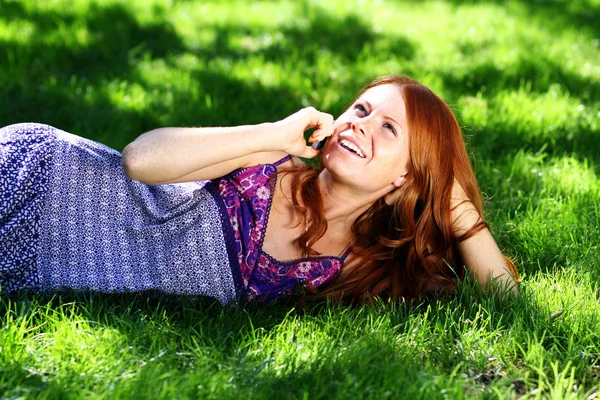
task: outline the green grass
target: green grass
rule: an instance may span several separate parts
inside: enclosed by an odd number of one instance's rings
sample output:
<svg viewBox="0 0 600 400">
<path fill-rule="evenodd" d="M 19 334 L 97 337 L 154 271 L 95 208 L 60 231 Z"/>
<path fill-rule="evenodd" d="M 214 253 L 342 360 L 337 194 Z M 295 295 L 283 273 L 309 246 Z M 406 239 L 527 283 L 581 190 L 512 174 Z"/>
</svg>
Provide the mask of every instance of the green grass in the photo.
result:
<svg viewBox="0 0 600 400">
<path fill-rule="evenodd" d="M 77 295 L 67 297 L 0 298 L 0 398 L 544 398 L 593 398 L 600 389 L 600 248 L 600 24 L 600 0 L 499 1 L 268 1 L 100 0 L 0 1 L 0 126 L 28 120 L 47 123 L 120 149 L 144 131 L 164 125 L 227 125 L 277 120 L 308 104 L 338 115 L 364 83 L 381 74 L 407 74 L 428 85 L 446 100 L 460 119 L 486 200 L 486 213 L 500 247 L 516 261 L 523 274 L 522 295 L 517 299 L 483 295 L 467 284 L 455 298 L 430 299 L 412 308 L 399 303 L 355 308 L 316 304 L 303 311 L 292 302 L 234 308 L 165 297 Z"/>
</svg>

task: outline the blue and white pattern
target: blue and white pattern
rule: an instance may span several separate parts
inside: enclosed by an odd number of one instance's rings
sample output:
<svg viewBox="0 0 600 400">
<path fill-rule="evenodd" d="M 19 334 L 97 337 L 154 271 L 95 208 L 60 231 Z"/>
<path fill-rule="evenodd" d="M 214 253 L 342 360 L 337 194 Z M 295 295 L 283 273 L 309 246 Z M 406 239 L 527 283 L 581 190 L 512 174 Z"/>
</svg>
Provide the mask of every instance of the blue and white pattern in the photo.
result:
<svg viewBox="0 0 600 400">
<path fill-rule="evenodd" d="M 155 290 L 167 293 L 211 296 L 223 303 L 235 302 L 238 295 L 231 269 L 239 269 L 227 251 L 223 221 L 224 212 L 215 184 L 205 181 L 154 186 L 131 180 L 123 171 L 120 153 L 104 145 L 45 125 L 35 124 L 19 124 L 0 129 L 0 282 L 3 291 L 31 288 L 48 291 L 62 288 L 108 292 Z"/>
<path fill-rule="evenodd" d="M 39 239 L 40 218 L 44 194 L 47 190 L 47 170 L 52 157 L 55 136 L 46 128 L 39 126 L 30 126 L 27 130 L 21 132 L 17 129 L 0 129 L 0 285 L 3 291 L 9 292 L 20 289 L 39 289 L 39 282 L 36 271 L 37 250 Z"/>
</svg>

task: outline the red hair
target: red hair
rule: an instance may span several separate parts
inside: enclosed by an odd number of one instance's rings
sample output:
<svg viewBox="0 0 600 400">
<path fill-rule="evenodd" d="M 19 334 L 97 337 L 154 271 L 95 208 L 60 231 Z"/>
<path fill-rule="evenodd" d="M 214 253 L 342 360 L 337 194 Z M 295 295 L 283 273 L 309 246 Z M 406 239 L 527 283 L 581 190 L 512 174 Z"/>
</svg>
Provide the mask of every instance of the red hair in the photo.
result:
<svg viewBox="0 0 600 400">
<path fill-rule="evenodd" d="M 352 249 L 357 261 L 344 266 L 338 279 L 318 292 L 317 297 L 326 297 L 353 302 L 365 302 L 376 296 L 393 299 L 412 298 L 433 290 L 453 291 L 457 280 L 464 277 L 463 264 L 456 245 L 489 225 L 482 218 L 469 230 L 457 238 L 453 233 L 450 203 L 454 179 L 460 184 L 476 210 L 483 216 L 481 194 L 467 154 L 459 125 L 448 106 L 428 88 L 412 79 L 399 76 L 386 76 L 371 82 L 357 96 L 376 86 L 388 84 L 396 85 L 401 91 L 406 107 L 409 143 L 409 163 L 405 183 L 399 188 L 393 204 L 389 205 L 381 198 L 356 220 L 353 226 L 354 242 Z M 308 256 L 318 254 L 310 247 L 328 230 L 316 179 L 323 168 L 322 162 L 319 170 L 304 166 L 292 170 L 291 197 L 293 206 L 302 216 L 311 215 L 307 229 L 296 241 Z M 511 262 L 507 260 L 510 268 L 516 272 Z"/>
</svg>

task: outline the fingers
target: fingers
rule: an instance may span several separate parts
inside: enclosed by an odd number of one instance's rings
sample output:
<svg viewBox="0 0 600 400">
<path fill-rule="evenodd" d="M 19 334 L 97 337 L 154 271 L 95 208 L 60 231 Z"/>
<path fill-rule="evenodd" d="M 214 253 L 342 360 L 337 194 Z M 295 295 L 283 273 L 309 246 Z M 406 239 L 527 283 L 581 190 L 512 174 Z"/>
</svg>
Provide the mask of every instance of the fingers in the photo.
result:
<svg viewBox="0 0 600 400">
<path fill-rule="evenodd" d="M 306 114 L 307 120 L 306 125 L 306 129 L 315 127 L 318 128 L 314 131 L 309 139 L 310 142 L 315 142 L 320 141 L 331 135 L 333 132 L 333 128 L 334 120 L 332 115 L 327 113 L 321 112 L 317 110 L 313 107 L 308 107 L 303 110 Z"/>
<path fill-rule="evenodd" d="M 299 155 L 299 157 L 306 158 L 313 158 L 320 154 L 321 152 L 320 150 L 316 150 L 314 149 L 310 146 L 306 146 L 304 150 L 303 154 Z"/>
</svg>

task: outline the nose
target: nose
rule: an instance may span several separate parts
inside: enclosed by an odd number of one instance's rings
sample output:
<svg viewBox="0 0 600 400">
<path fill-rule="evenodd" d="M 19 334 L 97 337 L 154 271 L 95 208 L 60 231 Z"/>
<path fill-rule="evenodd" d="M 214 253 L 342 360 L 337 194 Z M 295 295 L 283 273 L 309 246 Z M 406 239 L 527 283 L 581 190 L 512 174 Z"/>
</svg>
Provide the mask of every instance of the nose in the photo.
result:
<svg viewBox="0 0 600 400">
<path fill-rule="evenodd" d="M 356 133 L 360 133 L 362 136 L 366 136 L 365 124 L 363 120 L 364 119 L 357 119 L 351 123 L 351 129 Z"/>
</svg>

